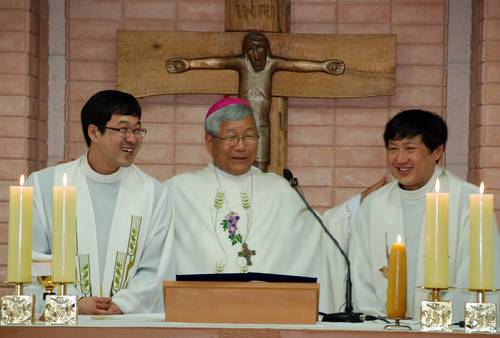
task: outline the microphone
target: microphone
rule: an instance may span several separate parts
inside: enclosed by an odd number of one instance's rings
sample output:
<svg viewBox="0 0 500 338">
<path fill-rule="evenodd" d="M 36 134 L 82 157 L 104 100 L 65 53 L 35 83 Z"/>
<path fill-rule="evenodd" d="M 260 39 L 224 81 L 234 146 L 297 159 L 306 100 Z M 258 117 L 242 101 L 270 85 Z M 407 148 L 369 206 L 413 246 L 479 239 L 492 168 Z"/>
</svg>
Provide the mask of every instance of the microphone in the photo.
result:
<svg viewBox="0 0 500 338">
<path fill-rule="evenodd" d="M 331 233 L 325 225 L 322 219 L 317 214 L 307 201 L 304 195 L 299 188 L 298 180 L 288 168 L 284 168 L 283 172 L 283 176 L 290 184 L 292 188 L 296 191 L 307 208 L 319 223 L 327 235 L 333 242 L 346 261 L 347 270 L 346 277 L 345 311 L 343 312 L 328 314 L 324 315 L 322 321 L 333 322 L 363 322 L 362 313 L 353 312 L 352 295 L 352 286 L 350 265 L 350 261 L 346 253 L 342 248 L 337 240 Z"/>
</svg>

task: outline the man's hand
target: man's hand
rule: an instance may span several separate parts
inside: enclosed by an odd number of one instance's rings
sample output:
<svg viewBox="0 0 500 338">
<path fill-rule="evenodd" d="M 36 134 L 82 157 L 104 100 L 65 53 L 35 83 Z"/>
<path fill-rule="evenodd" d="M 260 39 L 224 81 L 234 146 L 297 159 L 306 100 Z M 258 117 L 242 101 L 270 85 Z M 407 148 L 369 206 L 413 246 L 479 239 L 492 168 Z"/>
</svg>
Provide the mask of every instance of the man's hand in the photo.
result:
<svg viewBox="0 0 500 338">
<path fill-rule="evenodd" d="M 189 66 L 186 60 L 182 59 L 175 58 L 167 60 L 166 64 L 166 68 L 169 73 L 180 73 L 184 72 L 188 70 Z"/>
<path fill-rule="evenodd" d="M 372 192 L 379 189 L 387 183 L 387 177 L 385 176 L 384 175 L 381 179 L 371 186 L 369 187 L 361 193 L 361 203 L 365 197 Z"/>
<path fill-rule="evenodd" d="M 111 297 L 86 297 L 78 300 L 78 313 L 85 315 L 100 315 L 107 314 L 107 311 L 113 303 Z"/>
<path fill-rule="evenodd" d="M 107 314 L 112 315 L 119 314 L 123 314 L 123 313 L 116 303 L 112 302 L 111 303 L 108 309 L 107 310 Z"/>
</svg>

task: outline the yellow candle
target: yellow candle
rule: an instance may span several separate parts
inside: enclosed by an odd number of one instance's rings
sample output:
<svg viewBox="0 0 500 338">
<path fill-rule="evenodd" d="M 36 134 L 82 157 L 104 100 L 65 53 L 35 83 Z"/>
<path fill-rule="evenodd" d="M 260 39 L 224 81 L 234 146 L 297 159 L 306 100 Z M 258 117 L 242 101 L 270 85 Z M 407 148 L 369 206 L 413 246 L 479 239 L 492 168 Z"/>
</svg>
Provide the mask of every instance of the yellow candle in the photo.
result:
<svg viewBox="0 0 500 338">
<path fill-rule="evenodd" d="M 66 174 L 63 175 L 63 186 L 57 186 L 53 187 L 53 224 L 52 247 L 52 281 L 59 283 L 72 283 L 76 281 L 75 261 L 76 249 L 76 188 L 72 186 L 66 186 L 67 181 Z"/>
<path fill-rule="evenodd" d="M 472 290 L 489 290 L 493 289 L 493 233 L 493 194 L 483 194 L 485 185 L 481 182 L 480 194 L 471 194 L 469 197 L 469 211 L 470 233 L 470 259 L 469 282 L 469 288 Z"/>
<path fill-rule="evenodd" d="M 424 287 L 431 289 L 444 289 L 448 288 L 448 241 L 449 193 L 439 193 L 439 178 L 436 183 L 435 193 L 426 193 L 425 224 L 425 257 L 424 262 L 425 268 Z"/>
<path fill-rule="evenodd" d="M 391 246 L 389 262 L 387 298 L 387 317 L 398 319 L 406 318 L 407 292 L 407 268 L 406 247 L 401 241 L 401 236 L 397 235 L 397 243 L 395 243 Z"/>
<path fill-rule="evenodd" d="M 8 256 L 7 281 L 13 283 L 27 283 L 31 282 L 32 237 L 32 225 L 33 187 L 24 186 L 24 175 L 21 175 L 20 182 L 20 186 L 11 186 L 9 190 L 9 216 L 8 239 Z"/>
</svg>

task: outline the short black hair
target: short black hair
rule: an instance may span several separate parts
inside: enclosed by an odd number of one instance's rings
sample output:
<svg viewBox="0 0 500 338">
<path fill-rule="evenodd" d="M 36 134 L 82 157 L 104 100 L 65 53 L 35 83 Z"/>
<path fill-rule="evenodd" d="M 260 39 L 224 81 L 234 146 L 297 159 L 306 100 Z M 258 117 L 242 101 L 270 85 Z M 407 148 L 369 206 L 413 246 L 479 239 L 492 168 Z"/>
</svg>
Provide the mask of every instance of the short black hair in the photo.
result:
<svg viewBox="0 0 500 338">
<path fill-rule="evenodd" d="M 394 116 L 386 125 L 383 137 L 384 137 L 385 147 L 388 148 L 389 141 L 396 140 L 401 140 L 407 138 L 412 138 L 420 135 L 424 144 L 431 152 L 441 145 L 446 146 L 448 133 L 445 121 L 438 115 L 433 112 L 417 109 L 403 111 Z"/>
<path fill-rule="evenodd" d="M 135 97 L 130 94 L 116 90 L 103 90 L 95 94 L 86 102 L 81 111 L 81 119 L 82 129 L 87 145 L 90 146 L 91 140 L 88 134 L 88 126 L 92 124 L 98 127 L 101 133 L 104 133 L 106 129 L 104 127 L 113 115 L 127 115 L 136 116 L 140 119 L 142 114 L 140 105 Z"/>
</svg>

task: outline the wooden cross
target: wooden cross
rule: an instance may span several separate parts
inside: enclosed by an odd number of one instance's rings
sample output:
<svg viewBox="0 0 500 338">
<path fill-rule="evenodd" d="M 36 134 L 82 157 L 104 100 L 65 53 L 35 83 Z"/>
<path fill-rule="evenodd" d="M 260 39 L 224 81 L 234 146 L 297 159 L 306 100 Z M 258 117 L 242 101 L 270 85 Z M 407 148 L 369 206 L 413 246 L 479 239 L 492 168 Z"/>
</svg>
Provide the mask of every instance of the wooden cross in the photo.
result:
<svg viewBox="0 0 500 338">
<path fill-rule="evenodd" d="M 395 81 L 395 35 L 351 35 L 287 34 L 282 32 L 288 32 L 290 4 L 288 0 L 226 0 L 226 31 L 243 31 L 256 30 L 278 32 L 266 33 L 274 55 L 290 59 L 307 59 L 318 60 L 339 59 L 345 62 L 345 72 L 340 77 L 322 73 L 297 73 L 289 71 L 276 72 L 272 79 L 272 95 L 271 110 L 269 114 L 271 141 L 271 163 L 269 170 L 280 174 L 286 165 L 287 149 L 287 102 L 285 97 L 325 97 L 332 98 L 363 97 L 393 94 Z M 231 70 L 193 70 L 180 74 L 169 74 L 166 69 L 166 60 L 178 57 L 193 58 L 236 55 L 241 54 L 242 39 L 245 33 L 182 32 L 119 31 L 117 39 L 117 88 L 131 93 L 138 97 L 167 94 L 207 93 L 216 94 L 238 94 L 238 74 Z"/>
<path fill-rule="evenodd" d="M 242 245 L 242 249 L 239 253 L 238 251 L 238 257 L 242 257 L 246 259 L 246 265 L 248 266 L 252 266 L 251 257 L 252 256 L 256 255 L 256 251 L 254 250 L 250 250 L 245 242 Z"/>
</svg>

